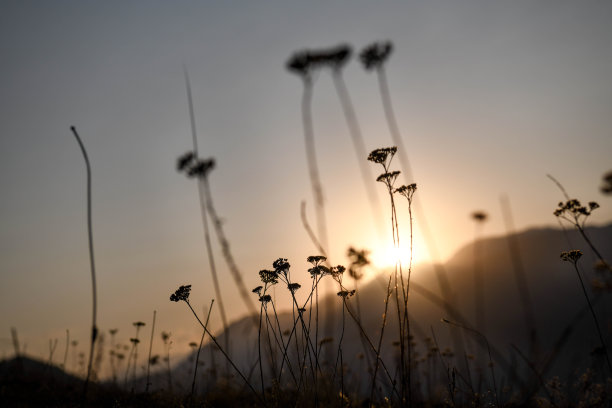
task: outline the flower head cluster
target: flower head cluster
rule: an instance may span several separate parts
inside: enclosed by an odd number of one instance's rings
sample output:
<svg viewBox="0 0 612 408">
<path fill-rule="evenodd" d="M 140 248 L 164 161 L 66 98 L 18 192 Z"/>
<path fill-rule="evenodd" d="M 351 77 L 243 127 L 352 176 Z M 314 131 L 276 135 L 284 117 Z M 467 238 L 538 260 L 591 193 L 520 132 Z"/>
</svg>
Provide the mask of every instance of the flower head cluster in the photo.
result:
<svg viewBox="0 0 612 408">
<path fill-rule="evenodd" d="M 191 285 L 182 285 L 170 296 L 170 300 L 174 302 L 178 302 L 182 300 L 183 301 L 188 302 L 189 294 L 190 296 Z"/>
<path fill-rule="evenodd" d="M 347 299 L 345 298 L 350 297 L 354 295 L 356 291 L 354 290 L 349 291 L 347 290 L 343 290 L 337 293 L 337 295 L 341 297 Z"/>
<path fill-rule="evenodd" d="M 260 302 L 265 303 L 263 304 L 270 302 L 272 299 L 270 295 L 264 295 L 259 298 Z"/>
<path fill-rule="evenodd" d="M 267 270 L 261 270 L 259 273 L 261 280 L 263 283 L 272 285 L 278 283 L 278 273 L 277 271 Z"/>
<path fill-rule="evenodd" d="M 588 203 L 588 207 L 586 206 L 582 206 L 579 200 L 575 199 L 571 199 L 565 202 L 559 202 L 558 207 L 553 213 L 557 217 L 563 216 L 566 214 L 571 214 L 576 220 L 580 217 L 588 217 L 592 211 L 600 207 L 598 203 L 592 201 Z"/>
<path fill-rule="evenodd" d="M 387 41 L 385 42 L 376 42 L 364 48 L 360 54 L 359 57 L 366 70 L 370 70 L 375 69 L 383 65 L 390 55 L 393 49 L 393 46 L 391 42 Z"/>
<path fill-rule="evenodd" d="M 383 165 L 384 168 L 387 169 L 388 165 L 393 157 L 397 151 L 397 146 L 381 148 L 373 150 L 369 155 L 367 159 L 375 163 Z M 388 158 L 388 163 L 387 161 Z"/>
<path fill-rule="evenodd" d="M 565 251 L 561 252 L 560 256 L 561 260 L 571 262 L 575 264 L 576 264 L 583 254 L 582 251 L 578 250 L 571 250 L 569 251 Z"/>
<path fill-rule="evenodd" d="M 317 50 L 305 50 L 295 53 L 288 61 L 286 65 L 287 69 L 303 77 L 307 77 L 316 69 L 325 67 L 329 67 L 336 70 L 340 69 L 347 63 L 352 53 L 352 49 L 349 45 L 343 44 L 332 48 Z"/>
<path fill-rule="evenodd" d="M 337 278 L 341 276 L 346 270 L 346 268 L 345 267 L 341 265 L 336 265 L 338 266 L 332 267 L 330 269 L 330 274 L 333 276 L 331 277 Z"/>
<path fill-rule="evenodd" d="M 603 194 L 612 194 L 612 171 L 610 171 L 603 175 L 603 181 L 600 190 Z"/>
<path fill-rule="evenodd" d="M 413 196 L 417 189 L 417 187 L 416 183 L 414 183 L 407 185 L 403 185 L 400 187 L 394 190 L 395 193 L 399 193 L 407 198 L 409 202 L 413 202 L 412 201 Z"/>
<path fill-rule="evenodd" d="M 350 262 L 348 270 L 349 274 L 353 279 L 358 280 L 363 277 L 362 268 L 371 263 L 367 257 L 370 251 L 364 250 L 358 250 L 350 246 L 347 252 L 347 257 L 349 258 Z"/>
<path fill-rule="evenodd" d="M 382 174 L 378 176 L 376 181 L 384 183 L 390 190 L 392 189 L 395 182 L 397 178 L 400 173 L 400 171 L 394 171 L 390 172 L 387 172 Z"/>
<path fill-rule="evenodd" d="M 486 221 L 486 220 L 488 217 L 487 213 L 483 211 L 476 211 L 471 214 L 471 218 L 480 223 Z"/>
<path fill-rule="evenodd" d="M 274 261 L 272 265 L 275 271 L 279 274 L 287 275 L 288 272 L 290 267 L 290 264 L 286 258 L 279 258 L 275 261 Z"/>
<path fill-rule="evenodd" d="M 293 293 L 298 290 L 302 286 L 298 283 L 291 283 L 289 284 L 288 285 L 288 289 Z"/>
<path fill-rule="evenodd" d="M 130 342 L 135 343 L 133 344 L 137 344 L 141 341 L 137 338 L 130 338 Z"/>
<path fill-rule="evenodd" d="M 142 327 L 146 325 L 145 323 L 141 321 L 136 321 L 138 322 L 134 322 L 133 325 L 134 326 L 138 328 Z"/>
<path fill-rule="evenodd" d="M 307 271 L 310 273 L 312 278 L 314 278 L 319 275 L 329 274 L 330 272 L 329 268 L 321 264 L 324 262 L 328 259 L 326 257 L 321 255 L 315 256 L 309 256 L 306 261 L 310 263 L 314 266 Z"/>
<path fill-rule="evenodd" d="M 215 162 L 213 158 L 202 160 L 197 159 L 195 153 L 190 151 L 180 156 L 177 161 L 177 170 L 180 172 L 184 172 L 190 177 L 196 177 L 201 178 L 206 177 L 209 173 L 215 166 Z"/>
<path fill-rule="evenodd" d="M 252 289 L 252 293 L 254 293 L 258 295 L 259 296 L 261 296 L 261 291 L 263 288 L 261 285 L 259 286 L 255 287 L 257 288 Z"/>
</svg>

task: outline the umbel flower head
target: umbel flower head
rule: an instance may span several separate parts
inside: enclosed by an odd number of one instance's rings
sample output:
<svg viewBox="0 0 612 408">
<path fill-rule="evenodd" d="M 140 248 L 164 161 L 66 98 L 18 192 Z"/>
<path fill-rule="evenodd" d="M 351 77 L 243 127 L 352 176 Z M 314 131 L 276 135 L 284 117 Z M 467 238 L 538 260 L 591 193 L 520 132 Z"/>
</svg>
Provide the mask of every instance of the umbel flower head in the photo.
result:
<svg viewBox="0 0 612 408">
<path fill-rule="evenodd" d="M 577 218 L 581 216 L 586 217 L 590 215 L 592 211 L 600 207 L 598 203 L 592 201 L 588 203 L 588 209 L 586 206 L 582 206 L 579 200 L 575 199 L 571 199 L 565 202 L 559 202 L 558 207 L 553 213 L 554 215 L 558 217 L 562 216 L 567 213 L 571 214 Z"/>
<path fill-rule="evenodd" d="M 259 273 L 262 282 L 268 284 L 274 284 L 278 283 L 278 274 L 276 271 L 266 270 L 261 270 Z"/>
<path fill-rule="evenodd" d="M 350 59 L 352 52 L 352 48 L 346 44 L 342 44 L 331 48 L 316 50 L 304 50 L 294 53 L 287 62 L 286 66 L 289 71 L 305 78 L 309 77 L 313 70 L 326 67 L 336 70 L 340 70 Z"/>
<path fill-rule="evenodd" d="M 278 273 L 282 273 L 286 275 L 289 270 L 290 266 L 289 261 L 285 258 L 278 258 L 277 260 L 273 262 L 273 266 L 274 270 Z"/>
<path fill-rule="evenodd" d="M 387 172 L 382 174 L 378 176 L 376 181 L 384 183 L 388 188 L 392 188 L 397 178 L 400 173 L 400 171 L 393 171 L 391 172 Z"/>
<path fill-rule="evenodd" d="M 369 155 L 367 159 L 375 163 L 381 164 L 386 170 L 388 163 L 387 164 L 387 158 L 389 163 L 397 151 L 397 146 L 392 146 L 394 147 L 389 147 L 376 149 L 372 151 Z"/>
<path fill-rule="evenodd" d="M 571 250 L 569 251 L 565 251 L 561 252 L 560 256 L 561 260 L 571 262 L 575 264 L 576 264 L 583 254 L 582 251 L 578 250 Z"/>
<path fill-rule="evenodd" d="M 416 183 L 414 183 L 407 185 L 403 185 L 400 187 L 394 190 L 395 193 L 399 193 L 407 198 L 409 202 L 411 202 L 414 194 L 417 189 L 417 187 Z"/>
<path fill-rule="evenodd" d="M 376 42 L 370 45 L 365 47 L 360 54 L 359 57 L 366 70 L 370 70 L 375 69 L 383 65 L 386 60 L 388 59 L 391 54 L 393 49 L 393 45 L 389 40 L 384 42 Z"/>
<path fill-rule="evenodd" d="M 188 302 L 189 294 L 190 296 L 191 285 L 182 285 L 170 296 L 170 300 L 174 302 L 178 302 L 182 300 L 183 301 Z"/>
<path fill-rule="evenodd" d="M 138 322 L 134 322 L 133 325 L 134 326 L 140 328 L 138 327 L 142 327 L 146 325 L 145 323 L 141 321 L 136 321 Z"/>
<path fill-rule="evenodd" d="M 326 257 L 321 255 L 316 255 L 318 256 L 311 256 L 307 257 L 307 261 L 315 266 L 319 265 L 321 262 L 325 262 L 327 259 Z"/>
<path fill-rule="evenodd" d="M 483 211 L 476 211 L 471 214 L 471 218 L 475 220 L 477 222 L 485 222 L 488 217 L 487 213 Z"/>
<path fill-rule="evenodd" d="M 291 283 L 288 285 L 288 289 L 293 293 L 298 290 L 302 286 L 298 283 Z"/>
<path fill-rule="evenodd" d="M 263 288 L 263 286 L 259 285 L 261 286 L 258 286 L 252 290 L 252 293 L 254 293 L 258 295 L 259 296 L 261 296 L 261 291 Z"/>
</svg>

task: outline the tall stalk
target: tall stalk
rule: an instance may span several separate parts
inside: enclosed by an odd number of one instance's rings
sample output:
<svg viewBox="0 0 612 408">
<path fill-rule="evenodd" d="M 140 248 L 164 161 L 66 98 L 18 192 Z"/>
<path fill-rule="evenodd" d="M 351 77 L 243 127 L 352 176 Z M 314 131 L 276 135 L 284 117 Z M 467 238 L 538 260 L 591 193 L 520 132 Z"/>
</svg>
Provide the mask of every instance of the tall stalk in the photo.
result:
<svg viewBox="0 0 612 408">
<path fill-rule="evenodd" d="M 155 326 L 156 316 L 156 312 L 154 309 L 152 325 L 151 331 L 150 344 L 147 362 L 147 377 L 145 389 L 145 392 L 148 393 L 150 382 L 150 368 L 151 358 L 153 339 Z"/>
<path fill-rule="evenodd" d="M 95 267 L 94 255 L 92 217 L 91 180 L 91 167 L 87 152 L 81 139 L 75 127 L 72 125 L 71 130 L 78 143 L 86 165 L 87 177 L 87 216 L 88 232 L 89 252 L 92 287 L 92 320 L 90 344 L 90 348 L 87 369 L 87 373 L 83 391 L 83 398 L 86 398 L 89 383 L 91 375 L 95 342 L 98 334 L 97 324 L 97 293 Z"/>
</svg>

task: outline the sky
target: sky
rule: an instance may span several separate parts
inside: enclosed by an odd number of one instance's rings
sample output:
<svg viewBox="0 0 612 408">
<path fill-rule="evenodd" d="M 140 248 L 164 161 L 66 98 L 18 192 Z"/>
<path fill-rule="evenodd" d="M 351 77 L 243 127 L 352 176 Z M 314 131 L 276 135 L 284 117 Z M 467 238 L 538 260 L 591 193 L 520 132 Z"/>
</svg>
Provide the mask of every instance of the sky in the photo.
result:
<svg viewBox="0 0 612 408">
<path fill-rule="evenodd" d="M 0 190 L 0 357 L 11 355 L 10 327 L 16 327 L 22 344 L 34 355 L 48 357 L 50 339 L 64 339 L 67 330 L 84 345 L 87 341 L 91 311 L 91 286 L 88 256 L 85 165 L 69 127 L 76 126 L 89 153 L 93 171 L 93 231 L 98 283 L 100 329 L 118 328 L 123 340 L 133 335 L 132 321 L 150 322 L 155 309 L 158 329 L 172 332 L 177 354 L 198 336 L 197 326 L 186 308 L 167 299 L 180 284 L 193 284 L 192 299 L 199 311 L 215 297 L 205 251 L 196 183 L 175 172 L 175 160 L 192 146 L 183 65 L 190 72 L 201 155 L 217 160 L 210 181 L 215 204 L 248 289 L 258 285 L 258 272 L 280 257 L 288 258 L 300 279 L 308 280 L 306 257 L 317 253 L 300 221 L 300 203 L 305 199 L 310 223 L 316 224 L 307 168 L 300 109 L 302 83 L 284 67 L 292 52 L 349 43 L 357 51 L 374 41 L 391 40 L 395 49 L 386 67 L 394 106 L 415 179 L 400 183 L 416 182 L 423 212 L 415 215 L 415 261 L 431 260 L 419 230 L 426 218 L 443 261 L 475 238 L 471 212 L 484 209 L 489 215 L 481 236 L 505 234 L 499 196 L 508 196 L 516 229 L 558 225 L 552 213 L 563 196 L 546 175 L 554 175 L 573 197 L 602 204 L 588 221 L 596 226 L 612 222 L 612 201 L 599 193 L 602 174 L 612 169 L 612 24 L 612 3 L 605 1 L 490 1 L 486 0 L 382 1 L 113 1 L 0 1 Z M 369 248 L 377 266 L 383 266 L 391 243 L 388 208 L 375 220 L 370 209 L 346 124 L 329 74 L 321 71 L 314 86 L 313 115 L 317 155 L 324 190 L 332 263 L 343 264 L 347 247 Z M 392 145 L 375 78 L 354 59 L 343 71 L 368 150 Z M 232 320 L 246 313 L 215 240 L 215 254 L 228 315 Z M 399 208 L 400 230 L 408 236 L 407 208 Z M 212 310 L 213 330 L 222 328 L 217 310 Z M 377 184 L 381 202 L 387 203 L 382 184 Z"/>
</svg>

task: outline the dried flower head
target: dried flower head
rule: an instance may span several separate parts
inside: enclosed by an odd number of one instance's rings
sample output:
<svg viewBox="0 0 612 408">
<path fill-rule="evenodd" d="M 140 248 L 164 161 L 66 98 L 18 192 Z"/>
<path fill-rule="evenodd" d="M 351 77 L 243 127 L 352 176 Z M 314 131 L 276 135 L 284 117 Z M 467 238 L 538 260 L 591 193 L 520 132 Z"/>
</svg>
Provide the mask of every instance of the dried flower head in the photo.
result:
<svg viewBox="0 0 612 408">
<path fill-rule="evenodd" d="M 262 282 L 266 284 L 274 284 L 278 283 L 278 274 L 276 271 L 268 270 L 261 270 L 259 273 Z"/>
<path fill-rule="evenodd" d="M 265 304 L 266 303 L 270 302 L 272 299 L 270 295 L 264 295 L 259 298 L 259 301 Z"/>
<path fill-rule="evenodd" d="M 277 273 L 282 273 L 286 275 L 289 270 L 290 266 L 289 261 L 285 258 L 278 258 L 277 260 L 273 262 L 273 267 Z"/>
<path fill-rule="evenodd" d="M 171 336 L 171 333 L 163 331 L 162 330 L 161 335 L 162 339 L 164 343 L 167 343 Z"/>
<path fill-rule="evenodd" d="M 194 348 L 198 346 L 198 343 L 194 342 L 190 342 L 189 345 L 190 347 Z"/>
<path fill-rule="evenodd" d="M 358 280 L 362 278 L 363 274 L 361 271 L 365 265 L 371 264 L 368 258 L 369 251 L 365 249 L 361 250 L 358 250 L 350 246 L 347 252 L 347 257 L 349 258 L 350 262 L 348 270 L 349 274 L 353 279 Z"/>
<path fill-rule="evenodd" d="M 189 294 L 190 296 L 191 285 L 182 285 L 170 296 L 170 300 L 174 302 L 183 301 L 188 302 Z"/>
<path fill-rule="evenodd" d="M 588 209 L 586 206 L 582 206 L 579 200 L 575 199 L 571 199 L 565 202 L 559 202 L 558 207 L 553 213 L 556 217 L 564 216 L 565 214 L 569 214 L 573 216 L 576 220 L 581 217 L 588 217 L 591 213 L 595 209 L 599 208 L 599 204 L 593 201 L 588 203 Z"/>
<path fill-rule="evenodd" d="M 397 146 L 392 146 L 394 147 L 389 147 L 376 149 L 371 152 L 368 156 L 367 160 L 383 165 L 386 169 L 387 163 L 387 158 L 389 163 L 397 151 Z"/>
<path fill-rule="evenodd" d="M 177 161 L 177 170 L 180 172 L 184 171 L 192 165 L 196 158 L 196 157 L 194 153 L 195 152 L 189 151 L 180 156 Z"/>
<path fill-rule="evenodd" d="M 209 158 L 211 159 L 199 160 L 196 162 L 189 168 L 187 173 L 189 177 L 196 177 L 201 178 L 206 177 L 211 170 L 214 169 L 215 164 L 215 160 L 213 158 Z"/>
<path fill-rule="evenodd" d="M 118 329 L 110 329 L 109 332 L 111 335 L 112 336 L 114 336 L 118 331 Z"/>
<path fill-rule="evenodd" d="M 294 73 L 300 76 L 305 77 L 310 74 L 310 62 L 309 55 L 308 51 L 300 51 L 293 54 L 287 62 L 286 67 L 289 71 Z"/>
<path fill-rule="evenodd" d="M 298 290 L 302 286 L 298 283 L 291 283 L 288 285 L 288 289 L 293 293 Z"/>
<path fill-rule="evenodd" d="M 403 185 L 393 191 L 396 193 L 399 193 L 407 198 L 409 202 L 411 202 L 414 194 L 417 189 L 417 187 L 416 183 L 414 183 L 407 185 Z"/>
<path fill-rule="evenodd" d="M 603 175 L 602 180 L 602 184 L 600 188 L 600 191 L 604 194 L 612 194 L 612 171 L 610 171 Z"/>
<path fill-rule="evenodd" d="M 320 275 L 322 276 L 331 274 L 331 270 L 327 267 L 323 265 L 317 265 L 307 270 L 311 274 L 311 278 L 315 278 Z"/>
<path fill-rule="evenodd" d="M 261 291 L 263 288 L 262 286 L 258 286 L 252 290 L 252 293 L 254 293 L 258 295 L 259 296 L 261 296 Z"/>
<path fill-rule="evenodd" d="M 328 67 L 337 70 L 341 69 L 350 59 L 352 52 L 352 48 L 346 44 L 342 44 L 331 48 L 316 50 L 304 50 L 294 53 L 287 62 L 286 66 L 289 71 L 308 79 L 313 70 L 321 68 Z"/>
<path fill-rule="evenodd" d="M 322 262 L 324 262 L 328 259 L 326 257 L 321 255 L 316 255 L 318 256 L 309 256 L 306 261 L 316 266 Z"/>
<path fill-rule="evenodd" d="M 355 290 L 347 291 L 349 290 L 343 290 L 339 292 L 336 294 L 340 297 L 345 298 L 353 296 L 355 294 Z"/>
<path fill-rule="evenodd" d="M 483 211 L 476 211 L 471 214 L 471 218 L 475 220 L 477 222 L 485 222 L 488 217 L 487 213 Z"/>
<path fill-rule="evenodd" d="M 138 321 L 133 323 L 133 326 L 138 327 L 136 328 L 142 327 L 146 325 L 145 323 L 141 321 Z"/>
<path fill-rule="evenodd" d="M 130 342 L 135 343 L 133 344 L 137 344 L 141 341 L 137 338 L 130 338 Z"/>
<path fill-rule="evenodd" d="M 397 178 L 400 173 L 400 171 L 393 171 L 391 172 L 387 172 L 382 174 L 378 176 L 376 181 L 384 183 L 388 188 L 392 189 L 393 185 L 395 182 Z"/>
<path fill-rule="evenodd" d="M 150 363 L 150 365 L 155 366 L 159 361 L 159 355 L 155 355 L 151 357 L 149 361 Z"/>
<path fill-rule="evenodd" d="M 345 267 L 341 265 L 337 265 L 337 266 L 330 268 L 330 274 L 335 278 L 339 277 L 340 276 L 344 273 L 346 269 Z"/>
<path fill-rule="evenodd" d="M 577 262 L 583 254 L 582 251 L 578 250 L 572 250 L 568 251 L 565 251 L 561 252 L 560 256 L 561 260 L 571 262 L 575 264 L 577 263 Z"/>
<path fill-rule="evenodd" d="M 360 54 L 359 57 L 366 70 L 371 70 L 379 67 L 383 65 L 390 55 L 393 49 L 392 43 L 389 40 L 384 42 L 376 42 L 364 48 Z"/>
</svg>

